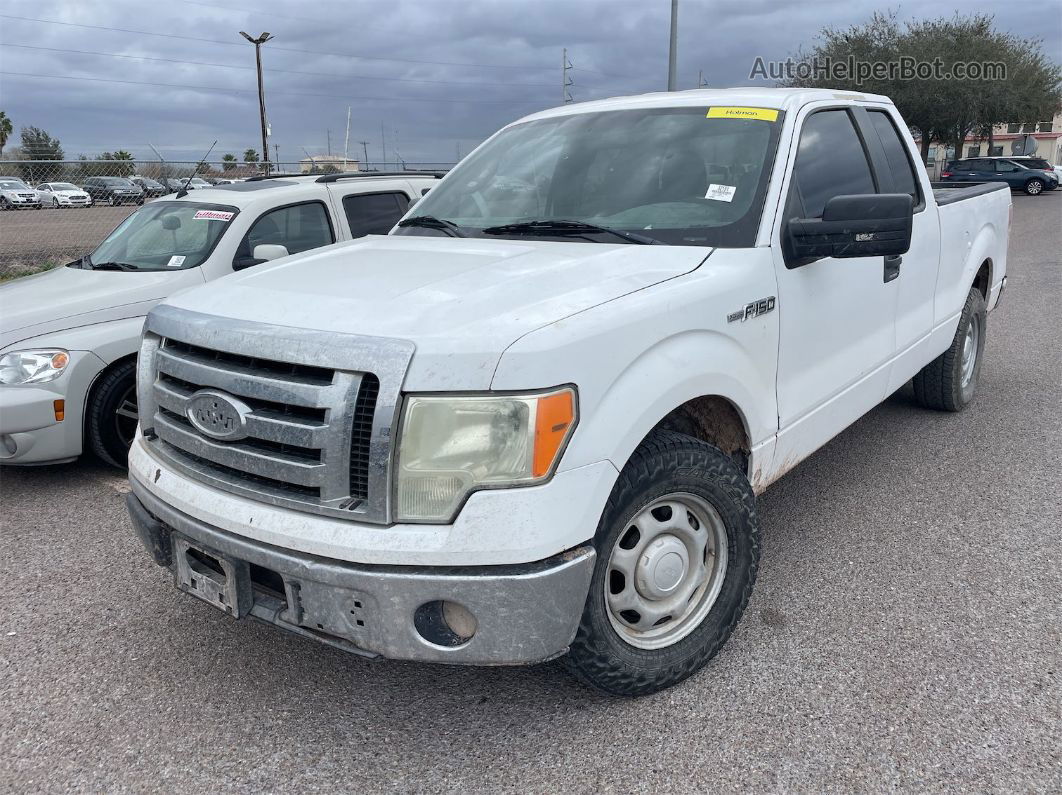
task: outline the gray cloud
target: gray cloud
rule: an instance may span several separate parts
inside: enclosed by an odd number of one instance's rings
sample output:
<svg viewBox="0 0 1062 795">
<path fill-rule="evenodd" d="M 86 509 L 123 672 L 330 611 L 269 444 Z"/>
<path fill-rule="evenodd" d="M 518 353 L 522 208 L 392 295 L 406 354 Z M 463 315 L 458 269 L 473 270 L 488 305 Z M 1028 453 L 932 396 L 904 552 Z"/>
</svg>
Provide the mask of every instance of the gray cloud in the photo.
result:
<svg viewBox="0 0 1062 795">
<path fill-rule="evenodd" d="M 199 157 L 214 138 L 220 139 L 214 156 L 260 146 L 252 49 L 237 33 L 270 31 L 277 39 L 264 46 L 267 104 L 273 135 L 283 161 L 325 152 L 327 129 L 332 129 L 332 152 L 342 151 L 347 106 L 351 107 L 351 157 L 361 154 L 360 140 L 368 140 L 370 159 L 379 158 L 383 123 L 390 152 L 396 145 L 407 161 L 451 161 L 509 120 L 559 103 L 561 47 L 567 47 L 575 67 L 573 94 L 579 100 L 664 89 L 667 80 L 668 0 L 462 0 L 368 0 L 293 4 L 274 0 L 244 0 L 236 5 L 185 0 L 156 3 L 128 0 L 78 4 L 45 0 L 8 0 L 0 13 L 70 23 L 65 26 L 0 18 L 0 68 L 3 72 L 66 76 L 62 80 L 0 74 L 0 106 L 18 126 L 39 125 L 60 138 L 69 157 L 120 148 L 148 158 L 150 142 L 172 159 Z M 795 5 L 752 0 L 728 5 L 680 0 L 680 88 L 693 88 L 701 68 L 713 86 L 745 85 L 753 58 L 779 59 L 812 42 L 823 23 L 839 26 L 860 22 L 882 6 L 868 0 L 841 0 Z M 991 0 L 978 8 L 995 14 L 998 26 L 1020 35 L 1044 39 L 1046 52 L 1062 53 L 1062 23 L 1055 0 L 1027 0 L 1020 4 Z M 162 36 L 80 27 L 76 24 L 167 34 Z M 936 16 L 970 8 L 931 6 Z M 160 60 L 94 56 L 86 51 Z M 901 7 L 901 17 L 915 16 Z"/>
</svg>

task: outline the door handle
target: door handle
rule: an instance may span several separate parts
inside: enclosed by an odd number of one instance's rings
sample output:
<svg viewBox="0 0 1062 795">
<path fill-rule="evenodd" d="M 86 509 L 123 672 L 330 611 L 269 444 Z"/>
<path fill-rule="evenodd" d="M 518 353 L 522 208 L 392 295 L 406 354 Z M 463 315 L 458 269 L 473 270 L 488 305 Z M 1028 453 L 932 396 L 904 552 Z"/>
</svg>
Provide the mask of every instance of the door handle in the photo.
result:
<svg viewBox="0 0 1062 795">
<path fill-rule="evenodd" d="M 883 282 L 887 283 L 897 278 L 900 274 L 900 268 L 902 261 L 902 255 L 897 255 L 893 256 L 885 256 L 884 261 Z"/>
</svg>

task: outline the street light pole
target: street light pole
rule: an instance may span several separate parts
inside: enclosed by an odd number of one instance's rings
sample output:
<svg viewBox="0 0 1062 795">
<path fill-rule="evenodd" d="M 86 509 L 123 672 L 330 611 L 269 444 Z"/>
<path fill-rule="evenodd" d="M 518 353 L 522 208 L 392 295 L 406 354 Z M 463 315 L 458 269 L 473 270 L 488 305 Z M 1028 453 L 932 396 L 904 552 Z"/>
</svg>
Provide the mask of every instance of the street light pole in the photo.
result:
<svg viewBox="0 0 1062 795">
<path fill-rule="evenodd" d="M 671 5 L 670 39 L 669 58 L 668 85 L 667 89 L 669 92 L 677 90 L 677 46 L 678 24 L 678 0 L 672 0 Z"/>
<path fill-rule="evenodd" d="M 272 38 L 270 33 L 264 31 L 257 39 L 240 30 L 240 35 L 255 45 L 260 114 L 264 173 L 269 174 L 269 154 L 267 138 L 267 128 L 264 98 L 264 91 L 262 67 L 260 51 L 261 45 Z"/>
</svg>

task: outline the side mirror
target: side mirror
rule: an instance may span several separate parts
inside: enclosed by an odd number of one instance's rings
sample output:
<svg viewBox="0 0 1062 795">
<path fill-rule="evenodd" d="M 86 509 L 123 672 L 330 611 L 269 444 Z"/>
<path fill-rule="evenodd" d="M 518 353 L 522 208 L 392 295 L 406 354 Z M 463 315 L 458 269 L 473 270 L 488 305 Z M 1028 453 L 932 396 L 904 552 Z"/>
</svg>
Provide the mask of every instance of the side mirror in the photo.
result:
<svg viewBox="0 0 1062 795">
<path fill-rule="evenodd" d="M 252 254 L 253 258 L 262 262 L 273 260 L 288 256 L 289 252 L 285 246 L 276 244 L 259 244 L 254 247 Z"/>
<path fill-rule="evenodd" d="M 786 226 L 785 255 L 787 267 L 795 268 L 825 257 L 844 258 L 902 255 L 910 249 L 913 215 L 913 198 L 907 194 L 838 195 L 827 202 L 821 219 L 790 219 Z"/>
</svg>

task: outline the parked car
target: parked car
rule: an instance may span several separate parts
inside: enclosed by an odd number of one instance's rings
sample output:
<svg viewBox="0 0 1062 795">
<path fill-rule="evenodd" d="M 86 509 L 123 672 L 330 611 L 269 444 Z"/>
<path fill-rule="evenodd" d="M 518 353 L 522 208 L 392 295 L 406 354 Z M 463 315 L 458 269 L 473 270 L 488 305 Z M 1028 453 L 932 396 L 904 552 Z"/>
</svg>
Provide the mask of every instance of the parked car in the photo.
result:
<svg viewBox="0 0 1062 795">
<path fill-rule="evenodd" d="M 8 210 L 26 208 L 40 209 L 42 205 L 40 197 L 35 190 L 19 179 L 7 177 L 0 177 L 0 210 Z"/>
<path fill-rule="evenodd" d="M 1014 156 L 1011 159 L 1018 163 L 1027 167 L 1045 170 L 1054 175 L 1062 184 L 1062 166 L 1058 165 L 1052 165 L 1047 159 L 1033 156 Z"/>
<path fill-rule="evenodd" d="M 91 253 L 65 267 L 0 284 L 0 464 L 33 464 L 71 460 L 89 450 L 111 464 L 123 465 L 136 423 L 135 360 L 145 313 L 158 301 L 173 292 L 284 256 L 364 235 L 387 233 L 424 186 L 437 181 L 431 175 L 371 175 L 346 178 L 271 180 L 194 191 L 179 200 L 171 196 L 150 202 L 127 218 Z M 56 415 L 55 400 L 65 408 Z"/>
<path fill-rule="evenodd" d="M 71 183 L 65 182 L 51 182 L 49 183 L 42 183 L 37 186 L 36 190 L 42 204 L 48 205 L 56 209 L 64 207 L 91 207 L 92 201 L 88 193 Z"/>
<path fill-rule="evenodd" d="M 1022 190 L 1031 195 L 1037 195 L 1058 188 L 1059 180 L 1052 170 L 1022 164 L 1022 160 L 1015 158 L 984 157 L 966 159 L 949 162 L 941 174 L 941 181 L 946 182 L 1004 182 L 1013 190 Z M 1049 165 L 1043 160 L 1044 166 Z"/>
<path fill-rule="evenodd" d="M 147 177 L 139 176 L 133 176 L 129 178 L 131 182 L 141 189 L 146 198 L 155 198 L 164 195 L 169 192 L 166 186 L 155 180 Z"/>
<path fill-rule="evenodd" d="M 203 179 L 198 177 L 193 177 L 189 182 L 190 187 L 196 189 L 201 189 L 213 187 L 210 183 Z"/>
<path fill-rule="evenodd" d="M 160 181 L 164 186 L 167 192 L 178 192 L 184 188 L 185 179 L 173 178 L 162 178 Z"/>
<path fill-rule="evenodd" d="M 89 194 L 94 203 L 108 203 L 114 206 L 129 203 L 144 204 L 144 193 L 142 189 L 128 179 L 120 177 L 108 177 L 89 177 L 84 180 L 83 190 Z"/>
<path fill-rule="evenodd" d="M 564 106 L 513 122 L 475 150 L 425 196 L 389 235 L 315 251 L 172 296 L 148 314 L 138 367 L 140 427 L 130 451 L 130 515 L 154 561 L 173 570 L 176 586 L 237 618 L 253 616 L 292 632 L 362 655 L 463 664 L 535 663 L 562 655 L 582 680 L 613 694 L 644 694 L 675 684 L 699 669 L 723 646 L 751 595 L 761 551 L 755 495 L 913 378 L 915 401 L 928 408 L 958 412 L 976 396 L 989 311 L 1005 285 L 1010 194 L 1002 184 L 932 189 L 905 123 L 888 98 L 834 90 L 749 89 L 660 93 Z"/>
</svg>

